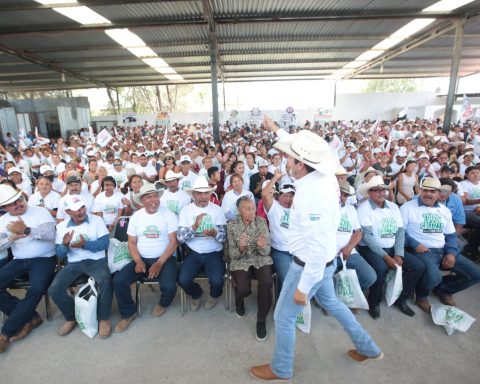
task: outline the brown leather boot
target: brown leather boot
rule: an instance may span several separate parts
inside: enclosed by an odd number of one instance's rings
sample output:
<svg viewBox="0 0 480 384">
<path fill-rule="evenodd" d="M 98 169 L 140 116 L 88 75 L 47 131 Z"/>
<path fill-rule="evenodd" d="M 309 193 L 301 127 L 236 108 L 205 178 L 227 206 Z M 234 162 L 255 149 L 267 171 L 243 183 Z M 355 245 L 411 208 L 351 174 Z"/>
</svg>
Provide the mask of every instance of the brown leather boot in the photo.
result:
<svg viewBox="0 0 480 384">
<path fill-rule="evenodd" d="M 271 368 L 270 364 L 265 364 L 263 365 L 257 366 L 250 368 L 249 372 L 252 377 L 259 381 L 268 382 L 287 382 L 291 381 L 291 378 L 281 378 L 274 373 L 273 372 Z"/>
</svg>

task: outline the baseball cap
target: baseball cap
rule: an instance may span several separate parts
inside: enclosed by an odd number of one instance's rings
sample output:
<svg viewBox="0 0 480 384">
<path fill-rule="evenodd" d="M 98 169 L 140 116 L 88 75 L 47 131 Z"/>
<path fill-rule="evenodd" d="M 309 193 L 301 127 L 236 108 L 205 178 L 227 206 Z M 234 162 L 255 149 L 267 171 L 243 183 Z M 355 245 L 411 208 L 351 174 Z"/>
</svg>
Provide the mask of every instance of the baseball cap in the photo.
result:
<svg viewBox="0 0 480 384">
<path fill-rule="evenodd" d="M 269 166 L 269 162 L 266 160 L 262 158 L 258 161 L 258 167 L 262 167 L 267 166 L 267 167 Z"/>
<path fill-rule="evenodd" d="M 85 201 L 78 195 L 68 195 L 65 197 L 64 206 L 66 210 L 78 211 L 81 207 L 86 205 Z"/>
<path fill-rule="evenodd" d="M 79 175 L 75 174 L 68 176 L 66 183 L 67 185 L 71 183 L 81 183 L 81 179 Z"/>
<path fill-rule="evenodd" d="M 22 174 L 22 173 L 19 168 L 15 167 L 11 167 L 8 171 L 8 175 L 10 175 L 15 172 Z"/>
<path fill-rule="evenodd" d="M 179 161 L 180 163 L 187 162 L 190 164 L 192 163 L 192 162 L 191 158 L 187 155 L 182 155 L 184 156 L 181 156 Z"/>
<path fill-rule="evenodd" d="M 42 176 L 45 172 L 49 171 L 52 171 L 53 173 L 53 170 L 51 166 L 47 165 L 44 165 L 40 167 L 40 174 L 42 174 Z"/>
</svg>

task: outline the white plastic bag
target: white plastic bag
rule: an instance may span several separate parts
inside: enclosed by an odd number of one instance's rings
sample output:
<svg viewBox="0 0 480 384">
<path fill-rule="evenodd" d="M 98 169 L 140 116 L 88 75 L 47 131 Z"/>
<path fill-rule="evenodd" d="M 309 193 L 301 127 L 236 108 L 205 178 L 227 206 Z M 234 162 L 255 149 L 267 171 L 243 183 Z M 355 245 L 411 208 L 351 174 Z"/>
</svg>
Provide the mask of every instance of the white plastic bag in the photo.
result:
<svg viewBox="0 0 480 384">
<path fill-rule="evenodd" d="M 369 309 L 368 303 L 361 289 L 356 271 L 353 269 L 347 269 L 345 260 L 341 254 L 340 257 L 344 268 L 335 275 L 335 289 L 336 295 L 348 308 Z"/>
<path fill-rule="evenodd" d="M 95 281 L 91 276 L 87 283 L 81 287 L 75 297 L 75 317 L 79 327 L 83 333 L 92 339 L 95 337 L 98 331 L 97 308 L 97 302 L 98 294 L 95 285 Z"/>
<path fill-rule="evenodd" d="M 311 305 L 309 301 L 307 304 L 301 311 L 297 316 L 296 321 L 296 326 L 300 331 L 304 333 L 309 334 L 311 329 Z"/>
<path fill-rule="evenodd" d="M 389 269 L 386 276 L 386 283 L 385 296 L 387 304 L 389 307 L 394 304 L 402 292 L 403 288 L 402 271 L 402 267 L 397 265 L 395 269 Z"/>
<path fill-rule="evenodd" d="M 437 325 L 442 325 L 445 329 L 448 335 L 452 334 L 456 331 L 466 332 L 476 320 L 476 319 L 464 312 L 458 308 L 453 306 L 449 306 L 441 304 L 437 304 L 431 306 L 431 311 L 433 322 Z"/>
<path fill-rule="evenodd" d="M 122 269 L 126 265 L 132 261 L 132 258 L 129 252 L 128 247 L 128 242 L 122 242 L 117 239 L 113 238 L 114 239 L 110 239 L 110 242 L 107 254 L 108 262 L 109 269 L 111 273 L 113 273 Z"/>
</svg>

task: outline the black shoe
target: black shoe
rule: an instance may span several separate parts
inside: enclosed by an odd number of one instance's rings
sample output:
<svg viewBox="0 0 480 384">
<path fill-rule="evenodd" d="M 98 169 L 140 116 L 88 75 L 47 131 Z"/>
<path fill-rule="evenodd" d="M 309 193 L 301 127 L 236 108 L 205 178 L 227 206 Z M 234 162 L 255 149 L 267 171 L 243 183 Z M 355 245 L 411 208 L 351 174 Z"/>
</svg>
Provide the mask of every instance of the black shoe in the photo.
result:
<svg viewBox="0 0 480 384">
<path fill-rule="evenodd" d="M 264 341 L 267 339 L 267 335 L 266 324 L 265 322 L 257 322 L 256 327 L 256 337 L 258 341 Z"/>
<path fill-rule="evenodd" d="M 311 305 L 313 305 L 315 307 L 320 309 L 321 307 L 320 305 L 315 298 L 316 297 L 312 297 L 311 300 Z"/>
<path fill-rule="evenodd" d="M 378 304 L 376 305 L 371 304 L 369 309 L 368 311 L 372 318 L 375 319 L 381 318 L 380 317 L 380 309 Z"/>
<path fill-rule="evenodd" d="M 406 302 L 407 301 L 399 301 L 397 300 L 394 304 L 402 313 L 408 316 L 413 317 L 415 314 L 415 312 L 410 308 Z"/>
<path fill-rule="evenodd" d="M 236 313 L 239 318 L 241 318 L 245 317 L 245 311 L 244 300 L 242 299 L 237 299 L 236 302 Z"/>
</svg>

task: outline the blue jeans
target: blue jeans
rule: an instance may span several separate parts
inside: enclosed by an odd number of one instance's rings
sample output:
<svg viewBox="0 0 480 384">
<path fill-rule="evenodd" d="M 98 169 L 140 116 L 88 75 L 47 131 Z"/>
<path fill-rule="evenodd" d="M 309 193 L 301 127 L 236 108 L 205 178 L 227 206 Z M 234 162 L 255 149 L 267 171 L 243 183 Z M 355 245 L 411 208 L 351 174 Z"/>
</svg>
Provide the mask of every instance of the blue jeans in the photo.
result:
<svg viewBox="0 0 480 384">
<path fill-rule="evenodd" d="M 303 307 L 294 303 L 293 298 L 304 268 L 292 262 L 283 284 L 283 288 L 276 306 L 274 315 L 276 336 L 275 348 L 271 364 L 272 371 L 281 378 L 291 378 L 293 374 L 294 353 L 296 336 L 296 318 Z M 381 353 L 379 348 L 358 322 L 350 310 L 336 297 L 333 282 L 333 276 L 336 269 L 336 262 L 334 264 L 326 268 L 322 280 L 315 284 L 309 293 L 309 300 L 314 294 L 318 303 L 335 317 L 347 332 L 359 353 L 366 356 L 375 357 Z"/>
<path fill-rule="evenodd" d="M 136 311 L 136 307 L 131 295 L 131 284 L 141 279 L 146 274 L 135 272 L 135 263 L 134 260 L 115 273 L 113 279 L 113 284 L 121 318 L 126 319 L 134 315 Z M 158 303 L 164 308 L 169 307 L 175 296 L 177 287 L 176 282 L 177 275 L 176 258 L 172 256 L 167 259 L 162 268 L 157 278 L 160 288 L 161 295 Z M 141 258 L 146 265 L 147 269 L 159 259 L 157 258 Z"/>
<path fill-rule="evenodd" d="M 283 283 L 291 264 L 293 256 L 287 251 L 278 250 L 272 247 L 271 250 L 271 256 L 273 260 L 274 264 L 274 268 L 277 276 L 277 280 L 278 292 L 281 292 L 281 290 Z"/>
<path fill-rule="evenodd" d="M 347 269 L 353 269 L 356 271 L 360 286 L 363 292 L 364 291 L 374 284 L 377 279 L 377 276 L 375 271 L 363 258 L 360 254 L 356 253 L 351 253 L 347 260 L 346 265 Z M 337 260 L 337 272 L 341 269 L 342 265 L 342 261 L 338 255 Z"/>
<path fill-rule="evenodd" d="M 201 254 L 191 250 L 189 255 L 185 257 L 179 273 L 178 280 L 179 285 L 184 289 L 186 293 L 196 300 L 202 295 L 202 289 L 194 280 L 197 275 L 203 268 L 208 278 L 210 286 L 210 296 L 213 298 L 217 298 L 221 296 L 223 291 L 225 266 L 222 251 Z"/>
<path fill-rule="evenodd" d="M 413 256 L 425 266 L 425 272 L 418 284 L 416 290 L 416 298 L 424 301 L 435 287 L 439 295 L 452 295 L 469 287 L 480 282 L 480 268 L 474 263 L 460 254 L 456 256 L 454 267 L 450 270 L 456 275 L 446 275 L 442 277 L 442 273 L 440 269 L 443 257 L 443 249 L 435 249 L 431 248 L 429 253 L 418 254 L 412 251 Z"/>
<path fill-rule="evenodd" d="M 98 260 L 88 259 L 77 262 L 70 262 L 58 272 L 48 291 L 53 300 L 62 313 L 66 321 L 71 321 L 75 320 L 75 307 L 74 300 L 71 295 L 67 292 L 69 288 L 77 279 L 83 275 L 87 275 L 94 278 L 98 288 L 97 315 L 98 320 L 109 320 L 111 315 L 111 311 L 113 295 L 113 290 L 111 276 L 106 258 L 103 258 Z"/>
<path fill-rule="evenodd" d="M 56 256 L 42 258 L 14 259 L 6 263 L 0 270 L 0 310 L 9 317 L 3 326 L 1 333 L 8 337 L 15 335 L 32 317 L 38 304 L 48 288 L 53 278 L 56 264 Z M 21 300 L 7 292 L 7 288 L 14 282 L 16 278 L 21 278 L 27 275 L 31 286 L 27 291 L 25 298 Z"/>
</svg>

